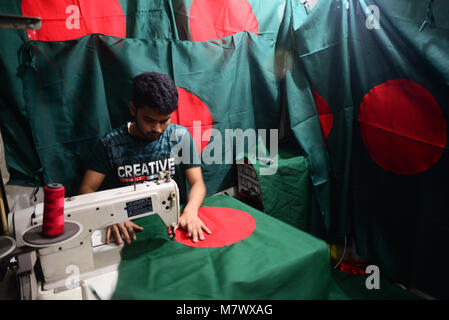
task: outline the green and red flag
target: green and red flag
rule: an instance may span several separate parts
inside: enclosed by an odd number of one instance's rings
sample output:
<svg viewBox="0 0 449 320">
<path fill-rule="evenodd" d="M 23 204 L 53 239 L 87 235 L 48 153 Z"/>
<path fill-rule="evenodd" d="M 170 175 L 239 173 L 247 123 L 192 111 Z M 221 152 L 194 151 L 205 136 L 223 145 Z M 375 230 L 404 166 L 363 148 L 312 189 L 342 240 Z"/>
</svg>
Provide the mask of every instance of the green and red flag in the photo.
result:
<svg viewBox="0 0 449 320">
<path fill-rule="evenodd" d="M 91 40 L 81 40 L 93 34 L 103 34 L 102 38 L 111 37 L 111 46 L 116 43 L 128 50 L 128 38 L 150 40 L 162 38 L 168 41 L 155 45 L 150 45 L 145 55 L 153 55 L 157 49 L 156 57 L 145 63 L 139 58 L 127 65 L 117 63 L 117 71 L 107 70 L 119 79 L 133 76 L 136 72 L 152 69 L 162 71 L 187 83 L 178 87 L 181 103 L 179 112 L 174 115 L 174 121 L 186 126 L 194 133 L 193 120 L 201 120 L 200 135 L 209 129 L 217 127 L 214 123 L 221 123 L 220 128 L 277 128 L 279 124 L 278 107 L 278 87 L 272 71 L 274 67 L 270 57 L 276 33 L 282 17 L 285 0 L 273 2 L 268 5 L 257 0 L 220 1 L 224 11 L 217 13 L 219 5 L 209 5 L 201 9 L 199 13 L 206 21 L 217 14 L 226 15 L 229 19 L 220 18 L 223 25 L 215 25 L 216 30 L 224 28 L 230 29 L 222 34 L 214 34 L 210 39 L 227 35 L 229 39 L 207 44 L 208 49 L 195 49 L 191 52 L 190 47 L 204 47 L 187 42 L 171 46 L 171 39 L 186 39 L 190 37 L 190 11 L 197 12 L 201 1 L 174 0 L 168 1 L 107 1 L 82 1 L 68 0 L 60 1 L 14 1 L 12 5 L 0 4 L 0 10 L 9 13 L 38 16 L 42 19 L 42 29 L 22 31 L 6 30 L 3 44 L 8 54 L 1 57 L 7 71 L 4 75 L 7 82 L 14 86 L 14 91 L 4 89 L 1 98 L 9 104 L 1 109 L 5 116 L 1 120 L 8 162 L 11 172 L 11 182 L 22 180 L 42 185 L 53 179 L 64 179 L 64 174 L 54 176 L 48 173 L 57 161 L 55 169 L 64 165 L 63 157 L 74 171 L 69 174 L 68 184 L 80 180 L 81 162 L 71 164 L 70 158 L 89 153 L 88 140 L 103 133 L 128 118 L 129 92 L 119 97 L 109 97 L 111 89 L 121 93 L 109 78 L 102 76 L 103 68 L 107 68 L 108 50 L 100 57 L 96 51 L 101 44 Z M 79 130 L 79 124 L 62 129 L 51 129 L 45 135 L 48 143 L 55 148 L 70 149 L 61 153 L 58 160 L 48 160 L 52 156 L 43 140 L 42 118 L 28 119 L 29 114 L 38 115 L 42 110 L 25 105 L 51 105 L 54 101 L 64 110 L 66 104 L 73 104 L 79 111 L 73 111 L 75 123 L 82 113 L 90 128 Z M 230 36 L 243 31 L 253 32 L 252 39 L 258 39 L 257 34 L 267 35 L 265 44 L 259 44 L 263 40 L 245 40 L 246 44 L 238 45 Z M 235 177 L 235 171 L 230 172 L 230 166 L 209 166 L 227 177 L 221 187 L 216 184 L 210 190 L 216 190 L 229 185 Z M 218 85 L 205 84 L 201 90 L 196 89 L 203 80 L 197 79 L 206 76 L 207 71 L 201 72 L 198 68 L 214 72 L 223 82 Z M 47 78 L 59 83 L 59 89 L 45 88 L 41 96 L 35 95 L 40 89 L 39 81 L 46 82 Z M 28 67 L 35 72 L 35 76 L 24 90 L 20 76 Z M 233 97 L 243 96 L 243 101 L 222 102 L 208 101 L 224 99 L 224 92 Z M 189 34 L 184 37 L 177 35 L 186 20 L 188 25 Z M 184 116 L 188 110 L 194 110 L 195 115 L 203 109 L 198 118 Z M 146 43 L 132 43 L 143 55 Z M 230 86 L 235 77 L 241 78 L 242 87 Z M 202 151 L 212 137 L 208 137 L 203 141 L 197 141 Z M 231 115 L 227 118 L 218 112 L 214 103 Z M 69 118 L 59 119 L 56 114 L 50 124 L 56 124 Z M 78 80 L 85 77 L 75 70 L 82 70 L 88 74 L 86 81 Z M 57 50 L 64 47 L 77 55 L 61 51 L 55 56 Z M 178 56 L 175 63 L 171 63 L 171 54 Z M 19 48 L 30 39 L 32 44 L 28 43 L 19 53 Z M 85 90 L 86 94 L 77 94 L 78 88 Z M 38 46 L 47 47 L 44 51 L 35 50 Z M 53 134 L 62 136 L 51 142 Z M 93 123 L 100 120 L 105 122 L 97 126 Z M 97 106 L 87 108 L 89 101 Z M 66 147 L 79 141 L 79 146 Z M 118 54 L 119 60 L 128 61 Z M 20 74 L 15 74 L 20 64 Z M 102 109 L 93 112 L 90 108 Z M 218 50 L 209 49 L 217 45 Z M 72 186 L 69 190 L 75 191 L 76 187 Z M 208 67 L 199 66 L 205 62 Z M 238 60 L 244 61 L 241 67 Z M 247 36 L 235 36 L 240 39 Z M 54 78 L 46 73 L 51 72 Z M 257 30 L 251 27 L 257 25 Z M 230 56 L 232 61 L 226 61 Z"/>
<path fill-rule="evenodd" d="M 235 159 L 235 144 L 229 148 L 225 129 L 264 129 L 279 128 L 279 91 L 274 71 L 274 41 L 244 32 L 217 41 L 195 42 L 188 41 L 125 39 L 99 35 L 90 35 L 76 40 L 55 42 L 35 41 L 27 43 L 23 50 L 28 67 L 24 79 L 24 89 L 30 123 L 36 147 L 43 166 L 45 183 L 62 180 L 69 195 L 75 193 L 81 180 L 84 165 L 80 159 L 86 161 L 93 148 L 93 142 L 112 128 L 116 128 L 130 118 L 129 109 L 132 93 L 132 80 L 135 75 L 148 70 L 164 73 L 172 77 L 180 93 L 180 109 L 174 119 L 190 130 L 200 152 L 209 153 L 221 151 L 222 157 L 217 163 L 203 164 L 203 175 L 210 195 L 235 183 L 235 175 L 232 164 L 225 163 L 227 157 Z M 217 137 L 210 137 L 204 132 L 213 126 Z M 211 138 L 217 141 L 217 146 L 205 147 Z M 194 128 L 194 120 L 202 120 L 198 128 Z"/>
<path fill-rule="evenodd" d="M 211 299 L 230 300 L 305 299 L 329 299 L 331 284 L 331 271 L 328 247 L 325 242 L 259 211 L 229 196 L 217 195 L 206 198 L 198 215 L 205 221 L 213 233 L 205 235 L 205 240 L 195 243 L 179 229 L 176 234 L 176 241 L 170 240 L 166 227 L 158 216 L 154 215 L 140 219 L 136 222 L 145 229 L 137 235 L 137 240 L 124 247 L 113 299 L 200 300 Z"/>
<path fill-rule="evenodd" d="M 29 40 L 52 41 L 60 41 L 71 40 L 95 33 L 99 33 L 111 36 L 134 38 L 158 38 L 177 39 L 176 24 L 171 1 L 153 1 L 101 0 L 97 1 L 75 0 L 38 0 L 34 1 L 24 0 L 13 0 L 0 2 L 0 13 L 5 14 L 41 17 L 42 27 L 38 30 L 24 30 L 0 29 L 0 77 L 2 85 L 0 89 L 0 125 L 10 177 L 9 183 L 29 184 L 38 186 L 44 184 L 42 173 L 43 166 L 36 150 L 34 133 L 30 127 L 23 90 L 21 75 L 23 71 L 19 66 L 24 64 L 19 60 L 24 57 L 20 51 L 21 46 Z"/>
<path fill-rule="evenodd" d="M 314 200 L 310 220 L 310 232 L 331 241 L 345 236 L 349 231 L 349 221 L 347 204 L 349 199 L 349 177 L 353 114 L 353 106 L 351 96 L 347 41 L 348 36 L 346 1 L 318 1 L 311 11 L 303 4 L 296 2 L 288 2 L 277 44 L 277 53 L 285 59 L 282 64 L 285 69 L 285 99 L 288 109 L 291 128 L 298 142 L 307 155 L 312 183 L 314 187 Z"/>
<path fill-rule="evenodd" d="M 449 110 L 449 61 L 448 57 L 449 43 L 449 7 L 445 1 L 373 0 L 350 1 L 350 39 L 349 43 L 350 55 L 352 96 L 356 107 L 353 145 L 352 182 L 353 230 L 359 254 L 378 265 L 384 275 L 409 287 L 416 288 L 438 298 L 447 298 L 449 255 L 447 248 L 449 242 L 447 204 L 449 171 L 447 139 Z"/>
</svg>

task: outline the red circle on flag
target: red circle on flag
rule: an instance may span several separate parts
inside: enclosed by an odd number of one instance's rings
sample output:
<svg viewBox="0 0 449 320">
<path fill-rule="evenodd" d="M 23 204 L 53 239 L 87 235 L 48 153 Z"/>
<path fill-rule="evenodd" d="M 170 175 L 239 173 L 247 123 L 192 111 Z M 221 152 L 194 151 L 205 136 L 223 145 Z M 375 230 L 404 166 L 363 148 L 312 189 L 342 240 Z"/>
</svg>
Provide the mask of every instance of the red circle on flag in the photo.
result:
<svg viewBox="0 0 449 320">
<path fill-rule="evenodd" d="M 189 22 L 191 35 L 193 41 L 204 41 L 222 38 L 246 30 L 258 35 L 259 24 L 250 4 L 245 0 L 193 0 L 191 4 Z"/>
<path fill-rule="evenodd" d="M 172 113 L 171 123 L 182 125 L 188 129 L 194 140 L 197 152 L 201 153 L 210 140 L 212 134 L 211 130 L 213 126 L 213 118 L 206 104 L 199 98 L 185 89 L 178 87 L 178 109 Z"/>
<path fill-rule="evenodd" d="M 26 30 L 29 40 L 54 41 L 64 41 L 79 38 L 89 34 L 97 33 L 126 38 L 126 23 L 124 13 L 118 0 L 67 0 L 63 1 L 59 0 L 22 0 L 21 5 L 23 16 L 29 16 L 40 17 L 42 21 L 42 27 L 38 30 Z"/>
<path fill-rule="evenodd" d="M 193 247 L 221 247 L 233 244 L 245 239 L 252 234 L 256 227 L 256 223 L 252 215 L 247 212 L 231 208 L 219 207 L 201 207 L 198 212 L 198 216 L 210 230 L 211 234 L 204 232 L 205 239 L 193 242 L 192 238 L 187 237 L 187 234 L 184 230 L 178 229 L 175 236 L 175 239 L 182 244 Z"/>
<path fill-rule="evenodd" d="M 430 92 L 415 82 L 404 79 L 388 81 L 371 89 L 362 101 L 358 118 L 363 141 L 372 159 L 382 168 L 398 174 L 414 174 L 422 172 L 433 166 L 442 156 L 446 143 L 446 121 L 440 107 Z"/>
<path fill-rule="evenodd" d="M 319 95 L 316 91 L 312 90 L 312 94 L 316 105 L 319 116 L 320 123 L 324 139 L 328 139 L 327 138 L 332 128 L 333 122 L 333 115 L 331 110 L 326 100 Z M 326 140 L 325 143 L 326 145 Z"/>
</svg>

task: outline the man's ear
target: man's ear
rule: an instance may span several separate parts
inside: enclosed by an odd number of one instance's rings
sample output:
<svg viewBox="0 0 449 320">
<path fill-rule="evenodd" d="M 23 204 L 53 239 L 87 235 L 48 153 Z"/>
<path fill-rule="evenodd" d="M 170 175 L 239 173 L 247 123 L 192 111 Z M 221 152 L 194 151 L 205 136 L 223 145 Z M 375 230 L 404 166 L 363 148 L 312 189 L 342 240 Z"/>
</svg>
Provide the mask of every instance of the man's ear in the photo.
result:
<svg viewBox="0 0 449 320">
<path fill-rule="evenodd" d="M 130 106 L 129 107 L 131 116 L 134 117 L 136 116 L 136 108 L 132 100 L 130 103 Z"/>
</svg>

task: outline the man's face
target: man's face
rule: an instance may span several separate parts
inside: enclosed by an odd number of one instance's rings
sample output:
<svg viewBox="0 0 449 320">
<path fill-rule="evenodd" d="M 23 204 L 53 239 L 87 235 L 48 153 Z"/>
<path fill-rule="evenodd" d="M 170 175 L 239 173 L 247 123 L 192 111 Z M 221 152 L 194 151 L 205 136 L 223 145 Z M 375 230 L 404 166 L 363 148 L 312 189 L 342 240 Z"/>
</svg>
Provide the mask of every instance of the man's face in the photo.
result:
<svg viewBox="0 0 449 320">
<path fill-rule="evenodd" d="M 146 139 L 150 141 L 157 140 L 161 135 L 167 128 L 170 123 L 171 114 L 161 114 L 156 110 L 148 106 L 136 108 L 133 104 L 130 109 L 131 111 L 131 115 L 135 117 L 136 121 L 136 135 L 141 138 Z"/>
</svg>

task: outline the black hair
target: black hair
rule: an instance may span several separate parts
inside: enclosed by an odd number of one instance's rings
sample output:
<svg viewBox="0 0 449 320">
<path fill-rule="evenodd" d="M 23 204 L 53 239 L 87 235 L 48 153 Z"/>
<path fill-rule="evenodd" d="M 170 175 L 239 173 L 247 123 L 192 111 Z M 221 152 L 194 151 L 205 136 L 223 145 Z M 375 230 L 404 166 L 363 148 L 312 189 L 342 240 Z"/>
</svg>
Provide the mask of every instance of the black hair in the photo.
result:
<svg viewBox="0 0 449 320">
<path fill-rule="evenodd" d="M 176 86 L 172 79 L 166 75 L 154 72 L 145 72 L 138 75 L 133 79 L 133 102 L 136 108 L 140 108 L 146 106 L 155 109 L 162 114 L 170 114 L 178 108 L 178 94 Z"/>
</svg>

